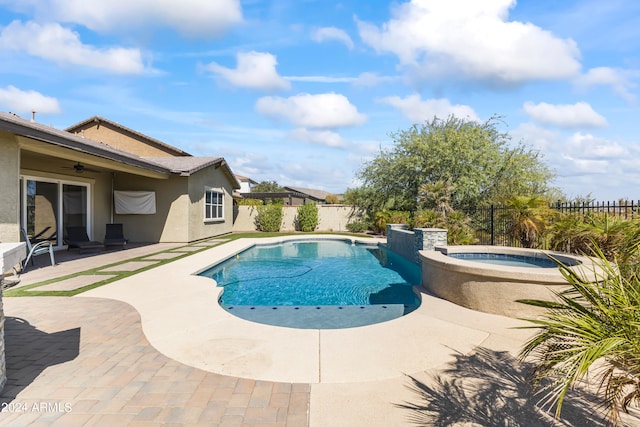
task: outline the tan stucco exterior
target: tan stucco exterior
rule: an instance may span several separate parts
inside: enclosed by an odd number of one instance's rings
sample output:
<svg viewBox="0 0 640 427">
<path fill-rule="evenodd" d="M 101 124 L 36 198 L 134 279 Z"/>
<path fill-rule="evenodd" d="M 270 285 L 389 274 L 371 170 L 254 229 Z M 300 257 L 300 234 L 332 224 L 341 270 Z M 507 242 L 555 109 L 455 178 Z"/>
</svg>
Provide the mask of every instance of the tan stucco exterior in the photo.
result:
<svg viewBox="0 0 640 427">
<path fill-rule="evenodd" d="M 232 232 L 233 224 L 233 187 L 221 168 L 209 167 L 198 172 L 192 175 L 189 180 L 189 187 L 188 191 L 189 195 L 189 235 L 190 241 L 197 240 L 213 235 L 218 235 Z M 204 204 L 204 195 L 205 187 L 220 188 L 224 190 L 224 220 L 211 221 L 205 222 L 203 216 L 205 211 Z"/>
<path fill-rule="evenodd" d="M 13 134 L 6 132 L 0 131 L 0 173 L 0 195 L 2 195 L 2 203 L 0 203 L 0 242 L 16 242 L 20 240 L 19 225 L 19 192 L 18 179 L 20 164 L 20 155 L 19 146 L 17 140 Z"/>
<path fill-rule="evenodd" d="M 155 140 L 133 132 L 131 132 L 108 121 L 96 118 L 95 120 L 87 121 L 69 130 L 75 134 L 83 136 L 85 138 L 101 142 L 117 149 L 143 157 L 181 156 L 186 154 L 179 150 Z"/>
</svg>

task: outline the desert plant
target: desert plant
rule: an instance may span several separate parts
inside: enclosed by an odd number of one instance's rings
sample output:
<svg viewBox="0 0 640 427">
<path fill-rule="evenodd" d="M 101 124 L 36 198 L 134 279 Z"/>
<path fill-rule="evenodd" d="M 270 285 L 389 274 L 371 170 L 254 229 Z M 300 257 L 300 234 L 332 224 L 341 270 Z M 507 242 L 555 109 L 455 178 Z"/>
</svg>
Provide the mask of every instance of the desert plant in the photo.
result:
<svg viewBox="0 0 640 427">
<path fill-rule="evenodd" d="M 640 241 L 640 221 L 627 219 L 604 213 L 592 213 L 587 215 L 569 214 L 558 214 L 550 227 L 550 249 L 594 255 L 601 251 L 610 262 L 618 258 L 624 264 L 628 263 L 626 257 L 638 252 L 628 250 Z"/>
<path fill-rule="evenodd" d="M 258 231 L 269 232 L 276 232 L 280 230 L 283 214 L 281 205 L 273 204 L 268 204 L 270 205 L 257 206 L 256 227 Z"/>
<path fill-rule="evenodd" d="M 502 212 L 506 217 L 508 225 L 507 231 L 509 235 L 518 240 L 523 247 L 528 248 L 536 247 L 540 244 L 539 239 L 545 230 L 550 213 L 547 202 L 544 198 L 523 196 L 517 196 L 505 201 L 505 205 L 508 209 Z"/>
<path fill-rule="evenodd" d="M 384 209 L 386 210 L 379 211 L 374 214 L 373 225 L 374 231 L 381 234 L 386 234 L 386 228 L 387 224 L 409 224 L 410 214 L 405 211 L 400 211 L 388 210 Z"/>
<path fill-rule="evenodd" d="M 526 301 L 547 309 L 546 314 L 539 318 L 530 320 L 538 331 L 525 345 L 519 357 L 534 361 L 536 384 L 545 392 L 545 402 L 556 406 L 556 417 L 560 415 L 566 393 L 590 374 L 594 374 L 599 384 L 598 393 L 602 395 L 607 417 L 613 424 L 618 424 L 621 409 L 626 412 L 631 404 L 640 404 L 640 279 L 635 273 L 624 274 L 625 269 L 621 269 L 607 260 L 604 254 L 596 249 L 597 257 L 594 264 L 601 268 L 588 272 L 579 272 L 559 263 L 560 270 L 569 284 L 568 290 L 556 293 L 558 301 Z"/>
<path fill-rule="evenodd" d="M 462 245 L 475 243 L 476 241 L 474 230 L 470 227 L 470 218 L 460 211 L 450 211 L 446 214 L 441 211 L 437 211 L 434 209 L 425 209 L 416 212 L 413 217 L 412 224 L 412 228 L 428 228 L 433 227 L 447 229 L 447 243 L 450 245 Z"/>
<path fill-rule="evenodd" d="M 297 210 L 297 216 L 296 220 L 297 224 L 297 228 L 301 231 L 306 232 L 310 232 L 315 230 L 318 224 L 318 207 L 314 204 L 306 204 L 298 207 Z"/>
</svg>

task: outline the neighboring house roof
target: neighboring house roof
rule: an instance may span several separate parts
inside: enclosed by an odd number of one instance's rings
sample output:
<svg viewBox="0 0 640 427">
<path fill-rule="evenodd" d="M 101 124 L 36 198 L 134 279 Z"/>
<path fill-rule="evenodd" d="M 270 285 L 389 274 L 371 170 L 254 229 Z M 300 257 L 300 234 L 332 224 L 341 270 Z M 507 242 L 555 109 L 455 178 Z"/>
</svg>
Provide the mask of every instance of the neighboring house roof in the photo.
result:
<svg viewBox="0 0 640 427">
<path fill-rule="evenodd" d="M 175 156 L 191 156 L 190 154 L 183 151 L 178 148 L 165 143 L 142 133 L 129 128 L 111 120 L 98 116 L 94 116 L 83 121 L 73 125 L 65 129 L 67 132 L 74 133 L 79 133 L 84 129 L 95 125 L 96 124 L 106 124 L 125 134 L 129 134 L 134 137 L 141 139 L 150 144 L 161 147 Z"/>
<path fill-rule="evenodd" d="M 240 175 L 236 174 L 235 176 L 238 181 L 243 182 L 247 182 L 251 184 L 258 184 L 258 182 L 250 178 Z"/>
<path fill-rule="evenodd" d="M 320 201 L 324 201 L 328 195 L 332 194 L 332 193 L 322 190 L 311 189 L 296 187 L 285 186 L 284 188 L 287 190 L 305 194 Z"/>
</svg>

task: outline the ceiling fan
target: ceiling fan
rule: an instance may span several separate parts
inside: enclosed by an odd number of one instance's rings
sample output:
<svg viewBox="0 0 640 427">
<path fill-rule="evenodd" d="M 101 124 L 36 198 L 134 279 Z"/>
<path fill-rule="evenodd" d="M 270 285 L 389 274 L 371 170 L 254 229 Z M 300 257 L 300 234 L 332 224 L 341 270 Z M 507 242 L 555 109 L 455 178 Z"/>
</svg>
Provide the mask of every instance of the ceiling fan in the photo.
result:
<svg viewBox="0 0 640 427">
<path fill-rule="evenodd" d="M 78 163 L 74 165 L 71 167 L 64 167 L 62 168 L 69 169 L 74 169 L 76 173 L 81 174 L 79 173 L 88 172 L 101 172 L 99 171 L 94 169 L 88 168 L 79 162 Z"/>
</svg>

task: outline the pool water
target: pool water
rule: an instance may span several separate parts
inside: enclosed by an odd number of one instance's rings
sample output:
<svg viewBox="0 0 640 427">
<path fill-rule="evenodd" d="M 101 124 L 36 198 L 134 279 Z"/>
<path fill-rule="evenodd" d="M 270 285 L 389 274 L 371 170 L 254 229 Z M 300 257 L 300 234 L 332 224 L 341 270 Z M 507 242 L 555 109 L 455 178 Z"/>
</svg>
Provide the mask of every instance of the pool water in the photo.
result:
<svg viewBox="0 0 640 427">
<path fill-rule="evenodd" d="M 323 240 L 319 241 L 291 241 L 280 244 L 255 246 L 199 274 L 212 278 L 224 289 L 219 304 L 232 314 L 258 322 L 300 328 L 337 328 L 358 326 L 384 321 L 404 315 L 418 307 L 420 302 L 411 286 L 421 284 L 421 274 L 419 266 L 377 245 L 354 244 L 344 241 Z"/>
<path fill-rule="evenodd" d="M 554 268 L 558 266 L 554 261 L 548 258 L 530 257 L 530 256 L 506 254 L 502 253 L 449 253 L 448 256 L 458 259 L 467 260 L 498 265 L 519 267 L 538 268 Z"/>
</svg>

